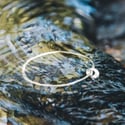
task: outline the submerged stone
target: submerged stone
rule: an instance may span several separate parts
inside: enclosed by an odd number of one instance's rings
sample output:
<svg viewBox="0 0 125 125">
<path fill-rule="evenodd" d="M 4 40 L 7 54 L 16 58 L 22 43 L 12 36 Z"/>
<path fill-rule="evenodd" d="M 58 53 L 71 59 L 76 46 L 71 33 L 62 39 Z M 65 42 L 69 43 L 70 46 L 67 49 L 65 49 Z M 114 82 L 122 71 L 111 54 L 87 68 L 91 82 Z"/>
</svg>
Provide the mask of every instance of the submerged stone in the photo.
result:
<svg viewBox="0 0 125 125">
<path fill-rule="evenodd" d="M 96 49 L 90 42 L 81 32 L 77 32 L 71 29 L 69 25 L 67 29 L 61 25 L 62 21 L 59 21 L 59 16 L 51 17 L 48 18 L 49 12 L 57 13 L 57 15 L 62 13 L 61 17 L 66 17 L 67 13 L 65 13 L 65 7 L 70 11 L 69 15 L 76 15 L 74 9 L 64 4 L 64 2 L 57 2 L 57 3 L 52 0 L 44 3 L 40 2 L 29 1 L 23 4 L 14 2 L 13 4 L 21 5 L 22 11 L 18 8 L 16 12 L 18 12 L 18 17 L 21 13 L 22 16 L 18 18 L 20 18 L 27 14 L 29 19 L 20 24 L 16 23 L 19 27 L 19 31 L 12 32 L 15 25 L 9 29 L 11 30 L 0 36 L 0 45 L 1 43 L 0 52 L 0 106 L 3 110 L 0 110 L 1 119 L 5 118 L 5 123 L 6 121 L 10 124 L 21 124 L 40 125 L 44 124 L 63 125 L 74 125 L 89 124 L 87 125 L 96 124 L 120 124 L 124 123 L 125 115 L 124 113 L 125 109 L 125 103 L 124 99 L 125 91 L 125 70 L 120 63 L 115 60 L 110 56 Z M 22 66 L 26 60 L 32 57 L 41 53 L 56 50 L 71 51 L 83 54 L 90 57 L 94 61 L 95 67 L 100 71 L 100 78 L 93 80 L 88 78 L 81 82 L 72 86 L 60 88 L 46 88 L 32 85 L 31 83 L 26 82 L 22 76 Z M 41 58 L 36 60 L 27 67 L 27 73 L 30 79 L 43 83 L 57 84 L 66 83 L 82 77 L 85 75 L 85 71 L 89 66 L 89 60 L 78 58 L 74 56 L 61 54 L 57 54 L 49 57 Z M 59 12 L 56 9 L 56 4 L 62 7 Z M 4 4 L 3 6 L 9 10 L 13 9 Z M 30 8 L 24 8 L 28 2 Z M 33 15 L 30 18 L 30 14 L 35 14 Z M 25 10 L 25 14 L 21 12 Z M 58 20 L 56 24 L 54 20 Z"/>
</svg>

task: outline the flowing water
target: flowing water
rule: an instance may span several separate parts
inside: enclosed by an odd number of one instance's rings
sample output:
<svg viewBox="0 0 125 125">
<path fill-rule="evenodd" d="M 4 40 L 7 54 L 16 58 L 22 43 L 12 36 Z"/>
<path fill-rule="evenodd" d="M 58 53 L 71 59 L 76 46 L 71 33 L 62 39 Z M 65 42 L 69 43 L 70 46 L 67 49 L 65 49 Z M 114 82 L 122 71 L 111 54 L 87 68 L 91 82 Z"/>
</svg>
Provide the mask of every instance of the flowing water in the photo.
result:
<svg viewBox="0 0 125 125">
<path fill-rule="evenodd" d="M 93 20 L 89 14 L 95 10 L 91 7 L 87 5 L 89 1 L 74 0 L 74 2 L 67 0 L 56 1 L 54 0 L 36 0 L 0 0 L 0 125 L 80 125 L 84 124 L 93 125 L 106 125 L 109 123 L 114 124 L 116 123 L 125 125 L 125 103 L 124 99 L 125 91 L 125 70 L 114 60 L 110 57 L 96 50 L 84 36 L 85 35 L 86 27 L 90 29 L 86 32 L 91 32 L 93 29 Z M 101 74 L 100 78 L 97 80 L 88 79 L 73 86 L 61 88 L 47 88 L 36 86 L 28 82 L 23 78 L 21 70 L 23 65 L 26 61 L 28 59 L 44 52 L 54 51 L 59 50 L 77 52 L 90 57 L 95 63 Z M 62 54 L 58 53 L 37 59 L 28 65 L 26 69 L 27 75 L 31 80 L 46 84 L 58 84 L 70 82 L 85 76 L 85 69 L 91 67 L 90 60 L 68 54 Z"/>
</svg>

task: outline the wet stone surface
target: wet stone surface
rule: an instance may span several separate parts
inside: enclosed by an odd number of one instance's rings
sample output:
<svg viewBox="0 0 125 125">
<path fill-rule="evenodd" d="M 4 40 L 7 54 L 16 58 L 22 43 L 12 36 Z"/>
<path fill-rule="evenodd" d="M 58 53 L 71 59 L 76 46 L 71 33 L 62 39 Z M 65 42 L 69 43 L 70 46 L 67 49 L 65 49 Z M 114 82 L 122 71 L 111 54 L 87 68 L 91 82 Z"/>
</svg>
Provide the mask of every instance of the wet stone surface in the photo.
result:
<svg viewBox="0 0 125 125">
<path fill-rule="evenodd" d="M 118 0 L 112 1 L 114 0 L 104 1 L 100 1 L 97 0 L 93 1 L 96 11 L 93 15 L 94 15 L 95 22 L 96 28 L 96 40 L 97 38 L 99 48 L 100 48 L 106 52 L 111 55 L 116 59 L 119 61 L 125 66 L 125 46 L 125 36 L 124 38 L 125 31 L 124 27 L 125 23 L 125 10 L 124 5 L 125 7 L 125 1 L 123 0 Z"/>
<path fill-rule="evenodd" d="M 1 2 L 1 18 L 4 20 L 3 14 L 6 13 L 14 22 L 6 27 L 0 27 L 1 34 L 0 39 L 0 110 L 0 122 L 4 125 L 16 125 L 20 124 L 25 125 L 80 125 L 84 124 L 89 125 L 97 125 L 114 124 L 125 125 L 125 77 L 125 70 L 121 64 L 112 57 L 96 49 L 82 33 L 84 32 L 84 27 L 77 31 L 72 29 L 69 24 L 66 28 L 60 19 L 70 16 L 79 19 L 78 23 L 84 17 L 79 17 L 76 12 L 76 9 L 69 7 L 64 1 L 60 2 L 49 1 L 45 2 L 35 2 L 29 0 L 23 3 L 21 0 L 18 2 L 9 0 L 5 2 Z M 48 87 L 46 88 L 33 85 L 30 83 L 26 82 L 22 76 L 22 66 L 26 60 L 41 53 L 55 50 L 72 51 L 88 56 L 92 59 L 100 73 L 100 78 L 93 80 L 89 78 L 72 86 L 60 88 L 52 88 Z M 85 75 L 85 70 L 89 67 L 91 67 L 88 60 L 69 55 L 61 54 L 51 55 L 50 57 L 40 58 L 31 63 L 27 69 L 30 79 L 45 83 L 57 84 L 66 83 L 75 79 L 79 79 Z M 56 15 L 62 14 L 60 18 L 57 16 L 51 16 L 50 12 L 56 13 Z M 1 23 L 6 24 L 6 19 Z M 65 8 L 71 12 L 65 12 Z M 18 7 L 14 9 L 15 4 Z M 58 10 L 55 9 L 58 4 Z"/>
</svg>

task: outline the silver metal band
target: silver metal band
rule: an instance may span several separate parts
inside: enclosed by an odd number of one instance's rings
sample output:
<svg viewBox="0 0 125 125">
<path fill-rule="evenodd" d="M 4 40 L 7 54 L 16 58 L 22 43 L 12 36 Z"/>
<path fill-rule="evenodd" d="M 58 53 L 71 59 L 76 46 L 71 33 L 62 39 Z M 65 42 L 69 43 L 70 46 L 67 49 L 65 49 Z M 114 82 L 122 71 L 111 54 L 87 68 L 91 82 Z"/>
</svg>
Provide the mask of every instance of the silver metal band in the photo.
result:
<svg viewBox="0 0 125 125">
<path fill-rule="evenodd" d="M 88 57 L 82 54 L 73 52 L 63 51 L 50 51 L 52 52 L 48 52 L 42 53 L 29 59 L 23 64 L 22 69 L 22 73 L 23 77 L 26 81 L 39 86 L 48 87 L 63 87 L 73 85 L 86 79 L 89 77 L 93 79 L 95 79 L 99 77 L 99 72 L 95 67 L 94 62 Z M 53 54 L 58 54 L 56 53 L 70 54 L 80 57 L 88 59 L 91 63 L 92 64 L 91 68 L 87 69 L 86 72 L 86 76 L 83 77 L 79 79 L 72 82 L 71 82 L 64 84 L 55 85 L 49 84 L 44 84 L 34 81 L 33 81 L 27 77 L 26 72 L 26 68 L 29 63 L 34 60 L 40 57 L 42 57 Z"/>
</svg>

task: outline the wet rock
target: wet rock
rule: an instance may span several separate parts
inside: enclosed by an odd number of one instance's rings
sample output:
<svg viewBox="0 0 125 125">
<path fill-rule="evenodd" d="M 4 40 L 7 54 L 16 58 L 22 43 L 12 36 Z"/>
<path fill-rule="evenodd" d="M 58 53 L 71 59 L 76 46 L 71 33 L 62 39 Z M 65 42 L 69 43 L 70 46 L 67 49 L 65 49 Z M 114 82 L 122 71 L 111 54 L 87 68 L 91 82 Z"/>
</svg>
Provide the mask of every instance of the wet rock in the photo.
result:
<svg viewBox="0 0 125 125">
<path fill-rule="evenodd" d="M 5 109 L 0 108 L 0 124 L 5 125 L 7 124 L 7 115 L 6 111 L 3 110 Z"/>
<path fill-rule="evenodd" d="M 96 10 L 93 17 L 94 17 L 96 25 L 96 37 L 99 45 L 98 46 L 103 50 L 111 55 L 116 59 L 120 61 L 125 65 L 125 60 L 124 52 L 125 48 L 124 41 L 125 28 L 124 30 L 125 20 L 124 16 L 125 14 L 125 8 L 124 10 L 125 1 L 123 0 L 119 0 L 111 1 L 113 0 L 107 1 L 101 1 L 95 0 L 94 2 L 93 0 L 94 6 Z"/>
<path fill-rule="evenodd" d="M 98 28 L 97 31 L 97 37 L 99 40 L 102 39 L 116 39 L 122 37 L 124 33 L 125 32 L 123 26 L 124 28 L 124 15 L 125 11 L 124 7 L 125 3 L 123 0 L 118 1 L 118 0 L 114 1 L 111 1 L 104 4 L 103 2 L 98 2 L 99 5 L 95 5 L 95 6 L 97 10 L 95 14 L 96 21 L 97 27 Z M 119 9 L 120 8 L 122 9 Z"/>
<path fill-rule="evenodd" d="M 3 111 L 4 116 L 8 116 L 8 124 L 28 124 L 33 125 L 38 124 L 71 125 L 79 125 L 84 124 L 88 125 L 107 124 L 121 124 L 121 125 L 125 123 L 125 113 L 124 115 L 125 107 L 125 103 L 124 99 L 125 91 L 125 70 L 120 63 L 115 60 L 110 56 L 96 49 L 85 36 L 81 34 L 81 31 L 77 32 L 72 29 L 62 26 L 62 22 L 58 21 L 60 18 L 57 16 L 53 17 L 49 16 L 50 12 L 57 13 L 57 15 L 62 14 L 62 18 L 66 18 L 67 12 L 65 16 L 64 9 L 66 5 L 66 9 L 70 11 L 69 15 L 75 15 L 75 10 L 61 2 L 56 3 L 53 1 L 41 2 L 37 3 L 29 1 L 28 0 L 29 8 L 25 8 L 26 3 L 24 1 L 22 8 L 24 7 L 24 9 L 29 18 L 19 25 L 20 32 L 7 32 L 1 37 L 0 42 L 2 46 L 0 49 L 1 58 L 0 59 L 0 106 L 5 109 L 9 115 L 8 115 Z M 41 53 L 56 50 L 72 51 L 83 54 L 90 57 L 93 61 L 96 67 L 100 73 L 100 78 L 93 80 L 88 78 L 72 86 L 60 88 L 52 88 L 50 87 L 46 88 L 33 85 L 24 80 L 22 76 L 22 66 L 26 60 L 32 57 Z M 88 60 L 70 55 L 62 54 L 55 55 L 51 55 L 50 57 L 41 58 L 37 60 L 30 64 L 27 68 L 27 75 L 33 80 L 44 83 L 57 84 L 66 83 L 82 77 L 85 75 L 85 71 L 90 65 L 89 60 Z M 54 5 L 59 5 L 57 11 Z M 42 6 L 45 10 L 40 10 Z M 22 11 L 15 11 L 20 12 L 19 16 Z M 20 18 L 24 16 L 24 12 L 23 14 Z M 18 5 L 21 3 L 15 3 Z M 54 20 L 56 19 L 58 23 Z M 60 10 L 60 6 L 62 7 Z"/>
</svg>

